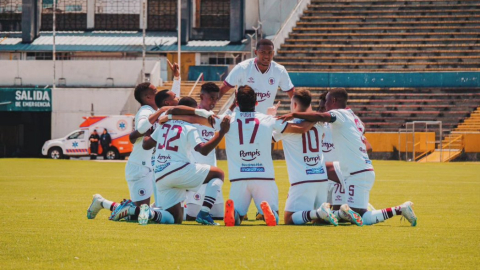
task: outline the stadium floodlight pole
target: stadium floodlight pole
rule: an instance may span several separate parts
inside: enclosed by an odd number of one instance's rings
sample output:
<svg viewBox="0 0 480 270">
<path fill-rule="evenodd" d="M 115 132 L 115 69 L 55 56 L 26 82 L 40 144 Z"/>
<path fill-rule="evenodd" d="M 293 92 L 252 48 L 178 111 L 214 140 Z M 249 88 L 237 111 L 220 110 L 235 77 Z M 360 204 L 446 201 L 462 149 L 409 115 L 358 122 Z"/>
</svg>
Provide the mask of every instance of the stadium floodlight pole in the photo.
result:
<svg viewBox="0 0 480 270">
<path fill-rule="evenodd" d="M 57 88 L 56 87 L 56 46 L 55 42 L 56 36 L 56 1 L 54 0 L 53 3 L 53 29 L 52 34 L 53 52 L 53 59 L 52 57 L 53 63 L 53 89 Z"/>
<path fill-rule="evenodd" d="M 146 38 L 146 0 L 143 0 L 142 3 L 142 13 L 143 21 L 142 26 L 143 30 L 142 33 L 143 39 L 142 58 L 142 82 L 145 82 L 145 66 L 146 48 L 145 40 Z"/>
<path fill-rule="evenodd" d="M 253 37 L 254 35 L 247 34 L 248 37 L 249 35 L 251 42 L 251 47 L 250 51 L 251 53 L 251 57 L 252 59 L 254 54 L 253 53 L 254 44 Z"/>
<path fill-rule="evenodd" d="M 178 13 L 177 32 L 177 63 L 179 67 L 179 72 L 181 75 L 181 64 L 180 66 L 181 60 L 181 0 L 178 0 Z"/>
</svg>

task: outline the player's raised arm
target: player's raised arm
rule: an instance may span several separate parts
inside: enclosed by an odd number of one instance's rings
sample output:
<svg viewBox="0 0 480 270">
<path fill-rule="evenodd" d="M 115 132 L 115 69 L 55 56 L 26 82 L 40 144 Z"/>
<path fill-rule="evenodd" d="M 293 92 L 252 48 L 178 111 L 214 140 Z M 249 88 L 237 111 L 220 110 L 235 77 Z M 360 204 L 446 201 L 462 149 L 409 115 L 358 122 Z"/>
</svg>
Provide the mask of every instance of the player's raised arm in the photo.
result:
<svg viewBox="0 0 480 270">
<path fill-rule="evenodd" d="M 224 81 L 224 82 L 220 88 L 219 97 L 220 98 L 231 89 L 234 88 L 234 87 L 230 85 Z"/>
<path fill-rule="evenodd" d="M 207 142 L 206 143 L 202 143 L 196 146 L 194 150 L 205 156 L 209 154 L 220 142 L 226 133 L 229 131 L 230 127 L 230 123 L 231 119 L 230 116 L 225 116 L 222 120 L 220 124 L 220 129 L 219 131 L 215 133 L 214 137 Z"/>
<path fill-rule="evenodd" d="M 312 128 L 315 124 L 315 122 L 304 121 L 300 123 L 289 123 L 283 132 L 284 133 L 299 133 L 301 134 L 306 132 Z"/>
<path fill-rule="evenodd" d="M 278 117 L 276 118 L 284 121 L 282 122 L 284 122 L 297 118 L 306 120 L 310 122 L 334 122 L 336 118 L 337 117 L 333 114 L 328 112 L 324 113 L 316 112 L 297 112 L 293 113 L 289 113 Z"/>
</svg>

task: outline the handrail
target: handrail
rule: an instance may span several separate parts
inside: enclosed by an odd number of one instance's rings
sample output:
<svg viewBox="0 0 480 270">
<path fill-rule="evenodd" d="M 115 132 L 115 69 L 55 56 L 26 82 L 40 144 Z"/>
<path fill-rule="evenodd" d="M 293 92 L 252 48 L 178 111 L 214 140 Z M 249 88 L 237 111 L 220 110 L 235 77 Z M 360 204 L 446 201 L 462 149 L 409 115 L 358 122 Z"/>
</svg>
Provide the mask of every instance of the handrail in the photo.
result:
<svg viewBox="0 0 480 270">
<path fill-rule="evenodd" d="M 227 108 L 229 108 L 231 104 L 234 100 L 235 99 L 235 95 L 236 89 L 235 90 L 231 95 L 220 109 L 218 113 L 219 115 L 224 113 L 225 112 Z"/>
<path fill-rule="evenodd" d="M 197 85 L 201 77 L 203 77 L 203 73 L 200 73 L 200 74 L 192 88 L 188 95 L 189 98 Z"/>
<path fill-rule="evenodd" d="M 463 149 L 463 135 L 460 135 L 456 137 L 456 138 L 452 140 L 442 147 L 444 149 L 445 149 L 454 142 L 460 140 L 462 140 L 461 145 Z"/>
</svg>

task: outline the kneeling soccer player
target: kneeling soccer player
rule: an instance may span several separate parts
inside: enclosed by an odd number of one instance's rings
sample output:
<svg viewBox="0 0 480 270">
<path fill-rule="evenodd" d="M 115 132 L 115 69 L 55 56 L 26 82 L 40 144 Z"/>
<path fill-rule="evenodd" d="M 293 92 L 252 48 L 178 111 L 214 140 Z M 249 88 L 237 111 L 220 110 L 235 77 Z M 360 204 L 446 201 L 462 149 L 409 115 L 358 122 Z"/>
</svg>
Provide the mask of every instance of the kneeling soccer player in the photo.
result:
<svg viewBox="0 0 480 270">
<path fill-rule="evenodd" d="M 204 144 L 197 130 L 192 124 L 178 120 L 171 120 L 165 123 L 154 132 L 150 138 L 144 140 L 143 147 L 148 149 L 154 146 L 157 148 L 154 168 L 156 189 L 158 201 L 155 208 L 150 208 L 147 204 L 142 205 L 138 220 L 140 224 L 147 224 L 148 220 L 152 220 L 164 224 L 181 224 L 183 220 L 183 208 L 181 204 L 185 199 L 187 190 L 198 190 L 202 184 L 206 184 L 204 200 L 201 209 L 196 218 L 197 223 L 209 225 L 219 225 L 213 221 L 209 213 L 223 185 L 224 174 L 222 170 L 213 166 L 202 164 L 191 164 L 188 157 L 190 151 L 194 150 L 199 152 L 204 155 L 208 155 L 216 147 L 230 127 L 230 119 L 227 115 L 222 121 L 220 131 L 216 133 L 212 139 Z"/>
</svg>

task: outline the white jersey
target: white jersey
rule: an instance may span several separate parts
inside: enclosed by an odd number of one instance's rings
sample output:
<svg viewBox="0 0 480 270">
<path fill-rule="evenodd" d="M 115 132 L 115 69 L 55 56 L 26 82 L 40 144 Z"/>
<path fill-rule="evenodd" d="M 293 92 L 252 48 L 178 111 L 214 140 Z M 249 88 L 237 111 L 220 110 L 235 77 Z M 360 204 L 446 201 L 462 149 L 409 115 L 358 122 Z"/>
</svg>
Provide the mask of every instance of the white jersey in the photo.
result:
<svg viewBox="0 0 480 270">
<path fill-rule="evenodd" d="M 128 162 L 132 162 L 137 164 L 146 166 L 150 168 L 152 167 L 151 161 L 153 150 L 144 150 L 142 146 L 143 140 L 143 136 L 138 138 L 133 145 L 133 149 L 129 157 Z M 147 105 L 145 105 L 140 108 L 135 116 L 135 130 L 138 130 L 138 126 L 140 121 L 148 121 L 148 117 L 156 111 L 153 108 Z"/>
<path fill-rule="evenodd" d="M 328 111 L 336 118 L 333 118 L 331 124 L 333 141 L 334 141 L 336 151 L 341 165 L 342 171 L 346 176 L 351 175 L 365 171 L 369 171 L 373 170 L 372 162 L 369 159 L 364 142 L 365 138 L 363 135 L 364 127 L 360 120 L 351 109 L 338 109 Z"/>
<path fill-rule="evenodd" d="M 277 93 L 278 87 L 283 91 L 287 92 L 295 89 L 286 70 L 283 66 L 273 61 L 272 62 L 264 74 L 259 69 L 256 63 L 256 58 L 251 58 L 240 63 L 235 66 L 224 81 L 224 83 L 231 87 L 246 85 L 251 86 L 257 95 L 258 104 L 255 109 L 257 112 L 266 113 L 268 108 L 272 107 Z"/>
<path fill-rule="evenodd" d="M 307 181 L 309 182 L 316 181 L 327 181 L 327 174 L 321 148 L 321 137 L 323 133 L 323 125 L 317 124 L 307 132 L 302 134 L 285 134 L 274 132 L 274 136 L 275 141 L 283 141 L 283 148 L 287 165 L 289 180 L 292 185 Z M 299 123 L 304 120 L 294 119 L 293 123 Z"/>
<path fill-rule="evenodd" d="M 216 166 L 216 155 L 215 150 L 213 150 L 206 156 L 205 156 L 198 152 L 192 149 L 192 150 L 189 157 L 192 163 L 206 164 L 209 165 L 217 167 Z M 200 136 L 203 142 L 207 142 L 212 138 L 214 137 L 215 133 L 215 129 L 213 128 L 198 124 L 193 124 L 197 129 Z"/>
<path fill-rule="evenodd" d="M 335 151 L 335 145 L 333 140 L 331 128 L 331 124 L 329 123 L 324 123 L 323 130 L 324 130 L 324 134 L 322 136 L 322 150 L 325 161 L 325 162 L 329 162 L 338 161 L 337 151 Z"/>
<path fill-rule="evenodd" d="M 273 162 L 271 154 L 271 143 L 273 131 L 282 133 L 288 124 L 274 118 L 274 117 L 257 112 L 244 112 L 236 111 L 232 116 L 229 132 L 225 135 L 226 139 L 226 149 L 228 164 L 230 181 L 247 180 L 274 180 L 274 173 Z M 217 126 L 222 121 L 216 121 Z"/>
<path fill-rule="evenodd" d="M 155 156 L 155 163 L 154 167 L 155 179 L 169 174 L 180 169 L 190 163 L 189 154 L 197 145 L 203 142 L 196 128 L 192 124 L 178 120 L 170 120 L 157 128 L 152 135 L 152 138 L 157 142 Z"/>
</svg>

